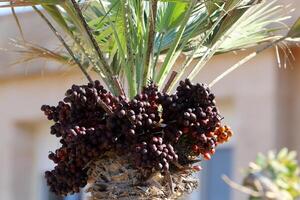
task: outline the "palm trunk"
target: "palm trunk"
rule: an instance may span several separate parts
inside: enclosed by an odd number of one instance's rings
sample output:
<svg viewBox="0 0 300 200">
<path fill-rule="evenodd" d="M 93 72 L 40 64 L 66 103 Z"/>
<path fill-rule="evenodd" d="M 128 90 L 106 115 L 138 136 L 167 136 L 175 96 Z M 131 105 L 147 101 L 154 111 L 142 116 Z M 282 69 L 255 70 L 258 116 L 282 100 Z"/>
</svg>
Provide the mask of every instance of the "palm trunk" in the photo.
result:
<svg viewBox="0 0 300 200">
<path fill-rule="evenodd" d="M 196 189 L 198 185 L 198 181 L 192 178 L 192 171 L 176 172 L 165 175 L 156 172 L 154 173 L 149 173 L 138 169 L 134 169 L 129 162 L 129 156 L 120 156 L 114 153 L 110 152 L 102 156 L 100 159 L 93 163 L 91 169 L 89 170 L 90 184 L 88 191 L 91 195 L 91 200 L 113 199 L 124 200 L 156 200 L 165 199 L 163 200 L 179 199 Z"/>
</svg>

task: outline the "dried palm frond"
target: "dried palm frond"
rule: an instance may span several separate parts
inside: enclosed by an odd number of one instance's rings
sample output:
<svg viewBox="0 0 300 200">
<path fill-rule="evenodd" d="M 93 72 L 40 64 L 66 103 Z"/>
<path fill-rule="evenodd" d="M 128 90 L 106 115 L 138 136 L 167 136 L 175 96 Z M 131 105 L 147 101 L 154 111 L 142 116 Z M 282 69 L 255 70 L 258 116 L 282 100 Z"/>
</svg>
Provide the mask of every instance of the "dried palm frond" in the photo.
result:
<svg viewBox="0 0 300 200">
<path fill-rule="evenodd" d="M 69 58 L 69 56 L 65 55 L 65 53 L 57 51 L 53 51 L 35 44 L 29 42 L 16 40 L 11 40 L 12 45 L 15 47 L 12 51 L 16 53 L 21 54 L 22 58 L 11 65 L 19 64 L 23 61 L 31 61 L 37 59 L 44 59 L 57 62 L 67 66 L 75 66 L 76 64 L 74 61 Z"/>
</svg>

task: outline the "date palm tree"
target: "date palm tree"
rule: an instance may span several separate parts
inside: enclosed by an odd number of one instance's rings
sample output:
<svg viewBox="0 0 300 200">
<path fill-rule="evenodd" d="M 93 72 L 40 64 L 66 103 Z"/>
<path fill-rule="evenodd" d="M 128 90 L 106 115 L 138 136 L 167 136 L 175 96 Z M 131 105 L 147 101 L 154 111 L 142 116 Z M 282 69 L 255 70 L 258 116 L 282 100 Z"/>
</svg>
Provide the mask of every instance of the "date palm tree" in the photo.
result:
<svg viewBox="0 0 300 200">
<path fill-rule="evenodd" d="M 285 47 L 287 42 L 297 41 L 300 36 L 300 20 L 297 20 L 293 26 L 289 27 L 283 23 L 288 18 L 289 8 L 283 5 L 277 5 L 275 0 L 268 1 L 258 0 L 79 0 L 1 0 L 1 7 L 11 7 L 21 33 L 22 29 L 18 17 L 14 11 L 15 7 L 22 6 L 30 6 L 40 16 L 53 32 L 66 51 L 58 52 L 23 41 L 17 44 L 26 49 L 23 53 L 30 59 L 43 57 L 54 60 L 65 65 L 78 66 L 88 80 L 92 82 L 90 73 L 96 73 L 114 95 L 125 95 L 132 98 L 137 94 L 151 81 L 158 85 L 160 91 L 170 93 L 179 81 L 185 78 L 193 80 L 213 57 L 218 54 L 248 49 L 253 52 L 234 65 L 230 67 L 208 85 L 212 86 L 231 72 L 244 64 L 266 49 L 273 47 Z M 124 159 L 110 155 L 103 160 L 91 174 L 97 175 L 97 171 L 103 163 L 111 170 L 124 166 Z M 183 59 L 180 65 L 176 64 L 179 59 Z M 126 170 L 128 174 L 137 172 Z M 153 184 L 157 184 L 154 179 Z M 97 199 L 96 194 L 93 199 Z"/>
</svg>

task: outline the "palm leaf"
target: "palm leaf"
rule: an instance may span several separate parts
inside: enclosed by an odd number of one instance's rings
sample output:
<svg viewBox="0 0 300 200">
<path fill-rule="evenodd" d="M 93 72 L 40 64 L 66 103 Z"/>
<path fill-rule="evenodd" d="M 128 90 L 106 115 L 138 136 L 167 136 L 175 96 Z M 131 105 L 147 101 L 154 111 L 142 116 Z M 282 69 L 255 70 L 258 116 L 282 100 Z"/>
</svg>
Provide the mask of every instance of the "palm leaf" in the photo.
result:
<svg viewBox="0 0 300 200">
<path fill-rule="evenodd" d="M 186 25 L 189 19 L 191 13 L 196 3 L 196 0 L 194 0 L 189 6 L 189 7 L 186 13 L 185 14 L 184 18 L 181 23 L 180 28 L 178 32 L 178 34 L 176 34 L 176 38 L 173 43 L 172 47 L 171 47 L 161 68 L 157 76 L 155 81 L 159 84 L 157 85 L 162 85 L 162 84 L 167 76 L 176 60 L 176 59 L 179 55 L 178 52 L 176 56 L 176 50 L 179 45 L 185 29 L 186 29 Z"/>
<path fill-rule="evenodd" d="M 299 38 L 300 36 L 300 18 L 298 18 L 298 19 L 294 24 L 288 33 L 288 36 L 292 38 Z"/>
<path fill-rule="evenodd" d="M 186 54 L 186 59 L 176 75 L 168 82 L 169 88 L 163 88 L 169 91 L 175 86 L 177 81 L 182 78 L 186 71 L 192 67 L 189 78 L 194 78 L 214 55 L 258 46 L 265 46 L 283 37 L 281 33 L 287 29 L 283 22 L 289 17 L 284 6 L 275 5 L 276 1 L 266 2 L 259 0 L 205 0 L 201 1 L 193 0 L 99 0 L 86 1 L 64 0 L 1 0 L 1 7 L 11 7 L 40 5 L 60 28 L 71 42 L 68 44 L 75 56 L 81 61 L 85 68 L 97 72 L 113 92 L 117 94 L 119 90 L 115 82 L 115 75 L 127 86 L 129 96 L 133 97 L 147 83 L 148 79 L 154 79 L 161 89 L 170 73 L 174 71 L 177 58 L 182 54 Z M 299 40 L 299 19 L 284 39 L 291 41 Z M 165 56 L 163 62 L 159 63 L 161 54 Z M 69 54 L 64 54 L 68 60 L 73 59 Z M 196 65 L 191 67 L 192 60 L 197 60 Z"/>
<path fill-rule="evenodd" d="M 52 50 L 39 46 L 39 45 L 24 41 L 14 40 L 12 40 L 12 44 L 15 48 L 11 51 L 15 52 L 21 55 L 22 56 L 21 61 L 15 61 L 17 62 L 10 64 L 13 65 L 18 64 L 22 62 L 22 60 L 26 60 L 26 62 L 37 59 L 45 59 L 59 63 L 60 63 L 66 66 L 75 66 L 76 64 L 70 57 L 63 52 L 52 51 Z"/>
</svg>

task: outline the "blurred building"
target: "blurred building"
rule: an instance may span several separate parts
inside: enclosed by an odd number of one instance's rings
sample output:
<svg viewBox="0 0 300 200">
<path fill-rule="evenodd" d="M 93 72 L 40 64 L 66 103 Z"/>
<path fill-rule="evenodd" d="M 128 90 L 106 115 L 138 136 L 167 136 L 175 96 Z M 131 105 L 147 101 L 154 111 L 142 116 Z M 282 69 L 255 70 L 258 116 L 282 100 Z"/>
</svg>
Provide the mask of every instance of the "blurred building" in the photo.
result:
<svg viewBox="0 0 300 200">
<path fill-rule="evenodd" d="M 287 69 L 278 68 L 275 51 L 269 50 L 260 55 L 255 59 L 234 72 L 228 77 L 216 84 L 213 90 L 216 95 L 225 122 L 234 129 L 235 135 L 230 143 L 220 147 L 212 161 L 203 164 L 205 169 L 200 173 L 201 181 L 201 186 L 198 192 L 194 193 L 188 198 L 206 200 L 243 200 L 247 197 L 231 189 L 221 180 L 221 175 L 225 174 L 240 183 L 242 175 L 241 169 L 246 168 L 249 162 L 253 160 L 258 152 L 265 152 L 271 149 L 279 149 L 285 146 L 300 151 L 300 91 L 300 48 L 290 47 L 296 59 L 292 64 L 288 63 Z M 45 118 L 40 110 L 42 104 L 56 105 L 59 100 L 63 98 L 64 92 L 73 84 L 87 83 L 85 79 L 76 68 L 67 71 L 54 63 L 50 63 L 40 60 L 34 62 L 8 67 L 10 63 L 16 62 L 19 57 L 15 53 L 2 51 L 0 55 L 0 128 L 1 132 L 0 147 L 0 199 L 11 200 L 54 200 L 59 199 L 48 192 L 43 175 L 44 171 L 54 166 L 47 158 L 49 151 L 56 149 L 59 145 L 57 139 L 49 134 L 51 125 Z M 57 47 L 57 41 L 43 21 L 31 12 L 19 13 L 26 39 L 42 46 Z M 247 51 L 242 53 L 216 56 L 204 69 L 197 78 L 197 82 L 204 82 L 208 83 L 223 71 L 247 54 Z M 9 48 L 9 38 L 20 38 L 17 27 L 11 15 L 0 15 L 0 48 Z M 66 199 L 85 199 L 80 194 Z M 294 0 L 296 4 L 300 10 L 299 1 Z"/>
</svg>

